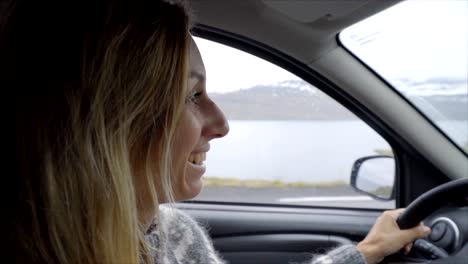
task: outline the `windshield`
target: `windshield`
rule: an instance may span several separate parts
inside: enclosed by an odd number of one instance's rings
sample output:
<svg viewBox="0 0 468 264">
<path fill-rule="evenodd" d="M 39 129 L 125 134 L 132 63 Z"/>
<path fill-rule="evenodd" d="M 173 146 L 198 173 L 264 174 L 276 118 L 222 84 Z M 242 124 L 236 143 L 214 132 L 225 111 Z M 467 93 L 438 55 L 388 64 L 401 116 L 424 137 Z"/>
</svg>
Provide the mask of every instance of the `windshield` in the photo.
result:
<svg viewBox="0 0 468 264">
<path fill-rule="evenodd" d="M 468 1 L 405 1 L 344 30 L 339 36 L 341 43 L 394 87 L 460 147 L 468 154 Z"/>
</svg>

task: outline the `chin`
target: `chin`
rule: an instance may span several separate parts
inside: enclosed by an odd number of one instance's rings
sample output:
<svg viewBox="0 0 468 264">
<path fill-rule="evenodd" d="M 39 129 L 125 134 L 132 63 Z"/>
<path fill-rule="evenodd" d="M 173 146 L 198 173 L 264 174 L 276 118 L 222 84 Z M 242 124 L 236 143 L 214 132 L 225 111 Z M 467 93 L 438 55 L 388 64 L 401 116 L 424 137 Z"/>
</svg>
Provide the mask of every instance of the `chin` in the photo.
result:
<svg viewBox="0 0 468 264">
<path fill-rule="evenodd" d="M 181 191 L 176 195 L 176 199 L 177 203 L 178 201 L 189 200 L 194 198 L 199 194 L 200 194 L 203 188 L 203 182 L 200 178 L 199 180 L 185 183 Z"/>
</svg>

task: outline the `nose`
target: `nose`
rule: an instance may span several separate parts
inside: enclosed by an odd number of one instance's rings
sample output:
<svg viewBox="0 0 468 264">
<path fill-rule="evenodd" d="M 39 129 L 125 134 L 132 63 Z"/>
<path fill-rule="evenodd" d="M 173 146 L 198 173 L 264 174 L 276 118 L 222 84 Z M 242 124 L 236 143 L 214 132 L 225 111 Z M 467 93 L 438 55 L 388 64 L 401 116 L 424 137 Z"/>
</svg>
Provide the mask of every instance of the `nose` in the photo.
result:
<svg viewBox="0 0 468 264">
<path fill-rule="evenodd" d="M 210 139 L 219 138 L 223 137 L 227 135 L 229 131 L 229 125 L 226 118 L 224 114 L 221 110 L 214 102 L 210 100 L 210 107 L 208 107 L 205 114 L 206 118 L 206 122 L 202 132 L 206 137 Z"/>
</svg>

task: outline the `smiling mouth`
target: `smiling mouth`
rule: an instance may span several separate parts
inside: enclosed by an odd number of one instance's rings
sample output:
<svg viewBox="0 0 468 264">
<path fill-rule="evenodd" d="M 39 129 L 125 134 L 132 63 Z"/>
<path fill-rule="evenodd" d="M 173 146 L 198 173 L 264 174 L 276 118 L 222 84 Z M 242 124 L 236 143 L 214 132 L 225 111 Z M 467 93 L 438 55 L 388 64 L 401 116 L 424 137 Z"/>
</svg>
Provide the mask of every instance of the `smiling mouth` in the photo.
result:
<svg viewBox="0 0 468 264">
<path fill-rule="evenodd" d="M 188 161 L 193 164 L 196 165 L 203 165 L 203 164 L 206 159 L 206 154 L 204 151 L 203 153 L 191 154 L 189 157 Z"/>
</svg>

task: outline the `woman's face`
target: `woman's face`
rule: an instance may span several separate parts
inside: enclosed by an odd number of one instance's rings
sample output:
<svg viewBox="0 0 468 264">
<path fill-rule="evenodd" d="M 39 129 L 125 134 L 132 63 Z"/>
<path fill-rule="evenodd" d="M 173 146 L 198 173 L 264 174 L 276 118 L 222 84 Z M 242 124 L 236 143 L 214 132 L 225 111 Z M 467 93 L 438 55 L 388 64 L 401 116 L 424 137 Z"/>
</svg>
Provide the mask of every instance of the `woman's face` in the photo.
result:
<svg viewBox="0 0 468 264">
<path fill-rule="evenodd" d="M 190 74 L 187 88 L 189 97 L 186 102 L 179 125 L 176 131 L 174 148 L 172 149 L 174 166 L 173 179 L 175 200 L 179 201 L 193 198 L 201 192 L 203 184 L 201 179 L 206 169 L 204 162 L 210 147 L 210 140 L 223 137 L 229 132 L 229 127 L 225 116 L 215 103 L 208 97 L 205 80 L 206 74 L 204 65 L 198 48 L 192 38 L 190 52 Z"/>
</svg>

